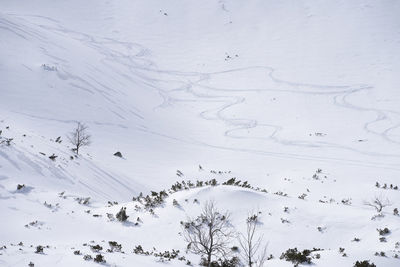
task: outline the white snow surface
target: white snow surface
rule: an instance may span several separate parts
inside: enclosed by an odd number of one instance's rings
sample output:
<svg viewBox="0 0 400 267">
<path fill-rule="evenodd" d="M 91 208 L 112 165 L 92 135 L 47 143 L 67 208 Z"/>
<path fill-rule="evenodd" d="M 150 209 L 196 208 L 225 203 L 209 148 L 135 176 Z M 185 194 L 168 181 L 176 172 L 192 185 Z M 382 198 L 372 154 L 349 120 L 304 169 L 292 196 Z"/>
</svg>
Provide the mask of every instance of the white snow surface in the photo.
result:
<svg viewBox="0 0 400 267">
<path fill-rule="evenodd" d="M 200 257 L 186 252 L 180 222 L 197 215 L 206 201 L 215 200 L 219 209 L 230 211 L 232 224 L 238 232 L 244 231 L 248 212 L 261 211 L 259 230 L 268 244 L 268 253 L 274 256 L 265 266 L 294 266 L 278 257 L 287 249 L 296 247 L 302 249 L 322 248 L 320 259 L 312 259 L 316 267 L 352 266 L 358 260 L 369 260 L 379 267 L 400 267 L 400 247 L 400 216 L 393 215 L 393 208 L 400 208 L 400 190 L 390 189 L 390 185 L 400 187 L 400 1 L 346 0 L 324 1 L 298 0 L 88 0 L 84 1 L 24 0 L 0 0 L 0 142 L 13 137 L 10 145 L 0 143 L 0 266 L 27 266 L 31 261 L 37 266 L 99 266 L 72 252 L 96 255 L 85 244 L 102 244 L 107 266 L 186 266 L 184 261 L 159 262 L 154 256 L 135 255 L 132 248 L 141 244 L 144 249 L 162 251 L 176 249 L 197 267 Z M 233 177 L 267 191 L 225 185 L 201 187 L 170 194 L 165 203 L 154 210 L 155 214 L 137 210 L 131 197 L 170 188 L 176 181 L 216 179 L 220 183 Z M 66 136 L 79 121 L 88 125 L 93 142 L 75 158 Z M 384 209 L 380 218 L 371 219 L 377 212 L 364 204 L 375 196 L 389 199 L 392 205 Z M 108 220 L 107 213 L 116 214 L 123 207 L 127 207 L 128 223 Z M 105 252 L 109 241 L 121 242 L 123 252 Z M 377 229 L 390 228 L 386 242 L 380 242 Z M 88 205 L 78 204 L 77 197 L 91 197 Z M 34 253 L 37 245 L 46 246 L 43 254 Z M 339 252 L 339 247 L 345 248 L 346 258 Z M 180 202 L 180 207 L 173 206 L 173 198 Z M 124 158 L 112 156 L 119 150 Z M 53 154 L 59 156 L 53 161 L 47 158 Z M 17 190 L 17 184 L 25 185 L 25 189 Z M 137 216 L 143 221 L 135 226 Z M 385 251 L 386 257 L 374 255 Z M 54 142 L 60 135 L 62 143 Z M 304 200 L 297 197 L 307 193 Z M 348 198 L 350 205 L 342 204 Z M 108 201 L 120 203 L 111 206 Z M 356 236 L 361 242 L 352 242 Z M 179 169 L 184 175 L 176 176 Z"/>
</svg>

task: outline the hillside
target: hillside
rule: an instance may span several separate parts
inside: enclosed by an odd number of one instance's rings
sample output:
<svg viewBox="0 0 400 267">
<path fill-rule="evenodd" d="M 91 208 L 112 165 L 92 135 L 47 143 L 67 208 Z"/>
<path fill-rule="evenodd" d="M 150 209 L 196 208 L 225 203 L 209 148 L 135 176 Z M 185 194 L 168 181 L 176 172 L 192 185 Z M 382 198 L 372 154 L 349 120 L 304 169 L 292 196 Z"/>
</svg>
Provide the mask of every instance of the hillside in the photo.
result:
<svg viewBox="0 0 400 267">
<path fill-rule="evenodd" d="M 37 266 L 98 266 L 93 260 L 84 261 L 83 254 L 104 255 L 108 266 L 162 266 L 163 256 L 153 256 L 159 252 L 179 250 L 179 257 L 168 262 L 170 266 L 198 265 L 201 257 L 186 250 L 181 222 L 198 215 L 206 202 L 213 200 L 220 211 L 230 211 L 232 228 L 237 232 L 245 231 L 247 215 L 259 212 L 258 231 L 268 245 L 267 252 L 273 255 L 263 266 L 294 266 L 280 257 L 289 248 L 308 249 L 321 248 L 312 253 L 314 266 L 352 266 L 356 261 L 369 260 L 379 267 L 400 265 L 400 217 L 393 211 L 400 206 L 400 94 L 398 90 L 400 83 L 400 3 L 396 1 L 264 1 L 209 0 L 201 1 L 153 0 L 149 1 L 125 0 L 51 1 L 3 0 L 0 4 L 0 208 L 3 218 L 0 222 L 0 266 L 27 266 L 31 261 Z M 76 156 L 67 137 L 79 121 L 87 126 L 92 142 Z M 169 194 L 150 212 L 143 199 L 134 197 L 164 190 Z M 209 181 L 214 178 L 218 185 L 189 186 L 186 190 L 169 190 L 178 181 Z M 379 198 L 389 205 L 379 212 L 365 204 Z M 128 222 L 122 223 L 114 218 L 121 207 L 126 207 Z M 107 252 L 108 240 L 122 244 L 122 252 Z M 138 244 L 153 254 L 132 253 Z M 92 251 L 88 245 L 101 244 L 103 251 Z M 236 185 L 222 185 L 231 178 L 241 182 Z M 390 233 L 381 236 L 376 229 L 390 228 Z M 43 253 L 34 253 L 38 245 L 48 246 Z M 239 246 L 237 238 L 233 238 L 230 246 Z M 119 151 L 123 157 L 113 156 Z M 79 249 L 82 255 L 73 255 Z"/>
</svg>

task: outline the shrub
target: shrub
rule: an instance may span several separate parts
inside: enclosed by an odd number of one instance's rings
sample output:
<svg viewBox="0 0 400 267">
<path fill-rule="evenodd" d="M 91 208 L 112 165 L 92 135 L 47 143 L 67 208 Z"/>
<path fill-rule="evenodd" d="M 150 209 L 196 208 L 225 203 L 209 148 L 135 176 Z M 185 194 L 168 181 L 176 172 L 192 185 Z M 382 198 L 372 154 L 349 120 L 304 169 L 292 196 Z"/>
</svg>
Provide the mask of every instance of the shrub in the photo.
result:
<svg viewBox="0 0 400 267">
<path fill-rule="evenodd" d="M 133 251 L 133 253 L 138 254 L 144 255 L 148 255 L 151 254 L 147 251 L 144 251 L 144 250 L 141 245 L 138 245 L 137 247 L 136 245 Z"/>
<path fill-rule="evenodd" d="M 390 230 L 387 228 L 383 228 L 385 229 L 377 229 L 377 230 L 381 236 L 386 235 L 390 233 Z"/>
<path fill-rule="evenodd" d="M 307 195 L 308 194 L 303 193 L 303 194 L 297 197 L 300 199 L 305 200 L 305 199 Z"/>
<path fill-rule="evenodd" d="M 378 213 L 382 212 L 383 209 L 388 206 L 392 205 L 392 203 L 387 199 L 385 199 L 381 194 L 380 196 L 376 196 L 370 201 L 364 202 L 365 205 L 370 206 L 375 208 Z"/>
<path fill-rule="evenodd" d="M 87 261 L 92 260 L 92 256 L 88 254 L 87 254 L 83 256 L 83 259 Z"/>
<path fill-rule="evenodd" d="M 284 259 L 291 262 L 296 266 L 303 263 L 311 264 L 311 256 L 310 258 L 311 251 L 309 250 L 303 250 L 303 252 L 298 251 L 297 248 L 293 248 L 295 249 L 289 249 L 280 256 L 280 259 Z"/>
<path fill-rule="evenodd" d="M 393 213 L 396 217 L 397 216 L 399 215 L 399 211 L 396 207 L 393 211 Z"/>
<path fill-rule="evenodd" d="M 5 138 L 4 140 L 0 141 L 0 144 L 4 144 L 3 143 L 7 145 L 8 146 L 10 146 L 12 141 L 13 141 L 13 138 Z"/>
<path fill-rule="evenodd" d="M 210 265 L 208 265 L 208 263 L 207 259 L 203 258 L 201 259 L 200 266 L 220 267 L 235 267 L 240 266 L 240 261 L 238 257 L 233 257 L 230 259 L 221 259 L 221 258 L 216 261 L 212 261 Z"/>
<path fill-rule="evenodd" d="M 85 197 L 87 198 L 83 197 L 77 197 L 76 199 L 75 197 L 75 202 L 76 200 L 79 204 L 84 205 L 88 205 L 90 202 L 90 197 Z"/>
<path fill-rule="evenodd" d="M 166 251 L 162 252 L 154 253 L 154 256 L 159 258 L 159 261 L 163 262 L 165 261 L 169 261 L 178 257 L 180 252 L 179 250 L 172 249 L 172 251 Z M 182 260 L 186 259 L 183 257 L 178 258 L 181 260 Z"/>
<path fill-rule="evenodd" d="M 95 262 L 100 263 L 104 263 L 106 262 L 103 255 L 99 254 L 97 254 L 94 259 Z"/>
<path fill-rule="evenodd" d="M 375 256 L 377 256 L 386 257 L 386 253 L 382 251 L 380 252 L 375 252 Z"/>
<path fill-rule="evenodd" d="M 97 252 L 101 251 L 103 249 L 100 245 L 96 244 L 98 245 L 91 246 L 92 251 Z"/>
<path fill-rule="evenodd" d="M 35 254 L 36 253 L 43 253 L 43 251 L 44 247 L 40 245 L 39 244 L 36 248 Z"/>
<path fill-rule="evenodd" d="M 109 241 L 108 244 L 109 242 L 110 250 L 109 248 L 108 252 L 121 252 L 122 246 L 123 245 L 119 244 L 115 241 Z"/>
<path fill-rule="evenodd" d="M 17 190 L 21 190 L 21 189 L 25 188 L 25 184 L 20 185 L 22 184 L 18 184 L 17 186 Z"/>
<path fill-rule="evenodd" d="M 354 265 L 353 267 L 375 267 L 377 266 L 373 263 L 369 263 L 369 261 L 367 260 L 363 260 L 365 261 L 357 261 Z"/>
<path fill-rule="evenodd" d="M 122 207 L 120 211 L 116 214 L 116 218 L 121 222 L 125 222 L 127 220 L 129 216 L 126 215 L 126 207 Z"/>
</svg>

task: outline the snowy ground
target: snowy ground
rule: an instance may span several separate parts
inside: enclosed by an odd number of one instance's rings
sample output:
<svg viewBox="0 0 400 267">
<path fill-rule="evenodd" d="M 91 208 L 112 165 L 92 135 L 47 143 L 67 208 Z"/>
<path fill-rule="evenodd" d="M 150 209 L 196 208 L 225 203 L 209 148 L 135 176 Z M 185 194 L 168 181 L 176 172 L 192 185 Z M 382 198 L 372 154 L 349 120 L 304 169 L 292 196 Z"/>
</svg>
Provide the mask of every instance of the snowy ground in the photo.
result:
<svg viewBox="0 0 400 267">
<path fill-rule="evenodd" d="M 37 266 L 63 266 L 98 265 L 73 252 L 95 255 L 88 245 L 101 244 L 106 262 L 111 266 L 163 266 L 156 257 L 133 254 L 134 247 L 141 244 L 144 249 L 162 251 L 176 249 L 195 265 L 199 263 L 199 255 L 186 254 L 180 221 L 199 213 L 203 203 L 213 198 L 220 209 L 232 212 L 232 223 L 238 231 L 243 231 L 247 213 L 257 210 L 261 212 L 261 232 L 268 243 L 268 254 L 275 256 L 266 266 L 294 266 L 278 257 L 289 248 L 310 249 L 314 247 L 321 248 L 321 258 L 312 260 L 316 266 L 352 266 L 356 260 L 370 260 L 378 266 L 400 266 L 400 260 L 393 257 L 400 254 L 400 217 L 393 215 L 393 208 L 400 208 L 400 190 L 389 189 L 400 185 L 400 75 L 400 1 L 282 1 L 206 0 L 202 1 L 152 0 L 25 1 L 1 0 L 0 5 L 0 141 L 13 138 L 10 145 L 0 144 L 0 247 L 0 266 L 27 266 L 31 261 Z M 215 179 L 221 183 L 233 177 L 248 182 L 254 187 L 265 188 L 268 193 L 232 186 L 201 187 L 174 193 L 153 214 L 136 210 L 132 196 L 169 189 L 176 181 Z M 66 134 L 74 128 L 77 121 L 86 123 L 92 136 L 92 146 L 83 148 L 79 158 L 74 158 Z M 377 212 L 363 204 L 375 196 L 389 199 L 392 205 L 384 209 L 382 217 L 370 220 Z M 129 222 L 122 224 L 107 217 L 107 213 L 115 215 L 121 207 L 127 207 Z M 106 252 L 109 240 L 122 244 L 122 252 Z M 390 228 L 386 242 L 380 242 L 377 229 Z M 186 261 L 172 260 L 170 266 L 184 266 Z M 80 204 L 76 198 L 90 197 L 89 204 Z M 46 246 L 43 254 L 34 253 L 38 245 Z M 48 158 L 52 153 L 58 156 L 54 162 Z M 180 202 L 180 208 L 173 205 L 173 198 Z M 385 257 L 375 256 L 376 252 L 385 252 Z M 124 158 L 112 156 L 118 150 Z M 17 184 L 25 185 L 25 189 L 17 190 Z M 345 247 L 346 258 L 338 250 Z M 62 142 L 54 142 L 60 135 Z M 179 169 L 184 175 L 176 176 Z"/>
</svg>

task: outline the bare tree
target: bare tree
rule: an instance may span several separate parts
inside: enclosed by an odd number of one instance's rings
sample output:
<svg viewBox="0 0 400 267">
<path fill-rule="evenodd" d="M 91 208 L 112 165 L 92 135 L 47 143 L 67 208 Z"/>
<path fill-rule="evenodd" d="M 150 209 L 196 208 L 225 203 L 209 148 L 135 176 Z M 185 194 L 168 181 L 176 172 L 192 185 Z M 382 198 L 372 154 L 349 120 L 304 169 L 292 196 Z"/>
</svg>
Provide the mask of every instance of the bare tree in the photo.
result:
<svg viewBox="0 0 400 267">
<path fill-rule="evenodd" d="M 77 155 L 79 154 L 79 150 L 81 147 L 90 145 L 91 141 L 91 137 L 87 132 L 88 127 L 84 124 L 80 122 L 78 122 L 76 128 L 67 136 L 70 143 L 74 146 L 73 150 Z"/>
<path fill-rule="evenodd" d="M 263 235 L 257 235 L 258 219 L 257 215 L 253 215 L 247 217 L 246 224 L 246 231 L 244 234 L 242 233 L 239 234 L 238 239 L 241 249 L 241 256 L 244 262 L 246 262 L 249 267 L 262 267 L 267 259 L 267 244 L 260 250 L 261 246 L 263 242 Z"/>
<path fill-rule="evenodd" d="M 366 201 L 365 200 L 364 205 L 372 207 L 374 207 L 378 213 L 382 211 L 384 207 L 390 206 L 393 204 L 388 200 L 390 199 L 384 198 L 381 194 L 380 196 L 376 196 L 370 201 Z"/>
<path fill-rule="evenodd" d="M 208 266 L 209 267 L 211 266 L 211 262 L 212 256 L 221 256 L 225 258 L 230 249 L 229 246 L 231 239 L 235 236 L 229 221 L 230 214 L 227 212 L 221 213 L 217 210 L 213 201 L 210 201 L 205 203 L 201 213 L 197 218 L 189 218 L 187 222 L 183 223 L 183 235 L 186 242 L 188 242 L 187 249 L 192 252 L 206 257 Z"/>
</svg>

